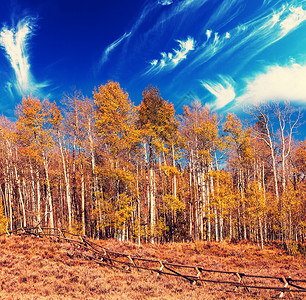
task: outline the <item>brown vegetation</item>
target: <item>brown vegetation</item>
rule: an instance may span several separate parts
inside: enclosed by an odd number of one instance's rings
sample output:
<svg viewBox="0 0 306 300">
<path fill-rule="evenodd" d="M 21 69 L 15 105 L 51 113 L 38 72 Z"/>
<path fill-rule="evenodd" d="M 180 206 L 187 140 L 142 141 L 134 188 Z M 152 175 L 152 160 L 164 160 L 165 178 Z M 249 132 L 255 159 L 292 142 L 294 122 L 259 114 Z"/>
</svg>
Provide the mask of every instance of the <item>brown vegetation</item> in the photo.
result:
<svg viewBox="0 0 306 300">
<path fill-rule="evenodd" d="M 163 275 L 159 276 L 147 271 L 133 269 L 129 272 L 123 272 L 117 269 L 99 266 L 92 261 L 86 260 L 70 244 L 53 242 L 49 239 L 24 236 L 0 237 L 0 282 L 1 286 L 0 293 L 1 299 L 153 299 L 268 299 L 279 296 L 278 292 L 254 290 L 247 294 L 241 287 L 234 293 L 235 287 L 217 284 L 192 285 L 187 280 Z M 305 258 L 301 255 L 290 256 L 283 250 L 272 245 L 263 250 L 259 249 L 258 245 L 243 243 L 234 244 L 209 242 L 183 243 L 174 243 L 150 246 L 146 245 L 139 246 L 129 242 L 120 242 L 113 240 L 104 240 L 97 242 L 112 251 L 120 252 L 144 258 L 154 258 L 182 264 L 201 265 L 208 269 L 244 272 L 248 274 L 276 276 L 281 276 L 304 279 L 306 277 Z M 282 284 L 272 281 L 265 284 L 272 286 L 282 286 Z M 303 294 L 298 294 L 296 300 Z M 226 278 L 230 281 L 235 278 Z"/>
</svg>

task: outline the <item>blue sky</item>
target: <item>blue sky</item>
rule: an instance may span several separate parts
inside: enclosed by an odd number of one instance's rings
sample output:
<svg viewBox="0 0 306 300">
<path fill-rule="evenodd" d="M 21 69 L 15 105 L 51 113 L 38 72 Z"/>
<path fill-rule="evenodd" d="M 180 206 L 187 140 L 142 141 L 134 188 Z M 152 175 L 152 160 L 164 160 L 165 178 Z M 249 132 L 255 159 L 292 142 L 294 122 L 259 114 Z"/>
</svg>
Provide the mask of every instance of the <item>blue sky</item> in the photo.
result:
<svg viewBox="0 0 306 300">
<path fill-rule="evenodd" d="M 94 88 L 111 80 L 117 81 L 130 95 L 131 100 L 138 106 L 142 97 L 142 92 L 150 83 L 158 87 L 164 99 L 174 103 L 176 110 L 180 113 L 184 104 L 188 104 L 195 99 L 199 99 L 217 112 L 238 111 L 244 106 L 260 102 L 289 100 L 293 103 L 303 107 L 306 103 L 306 0 L 295 1 L 261 0 L 153 0 L 149 1 L 103 0 L 1 0 L 0 21 L 0 113 L 12 117 L 15 106 L 21 101 L 23 95 L 31 94 L 40 98 L 48 98 L 59 103 L 64 93 L 71 93 L 74 89 L 81 90 L 86 96 L 91 96 Z"/>
</svg>

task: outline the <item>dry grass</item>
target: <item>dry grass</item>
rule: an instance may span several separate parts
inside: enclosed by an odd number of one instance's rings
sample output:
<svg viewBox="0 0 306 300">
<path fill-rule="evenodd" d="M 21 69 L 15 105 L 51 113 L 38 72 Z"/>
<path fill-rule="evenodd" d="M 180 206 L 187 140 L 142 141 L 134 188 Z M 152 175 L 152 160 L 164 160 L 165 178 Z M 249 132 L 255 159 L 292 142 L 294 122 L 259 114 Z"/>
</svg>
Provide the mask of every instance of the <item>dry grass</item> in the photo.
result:
<svg viewBox="0 0 306 300">
<path fill-rule="evenodd" d="M 166 276 L 158 276 L 148 271 L 138 271 L 134 269 L 129 273 L 106 267 L 102 267 L 91 261 L 86 260 L 74 252 L 71 245 L 64 243 L 56 243 L 46 239 L 24 236 L 0 237 L 0 299 L 7 299 L 270 299 L 279 295 L 279 293 L 253 290 L 250 294 L 244 293 L 242 289 L 234 292 L 234 287 L 216 284 L 193 285 L 184 279 Z M 269 247 L 264 250 L 259 250 L 256 245 L 244 244 L 224 244 L 201 242 L 185 244 L 180 243 L 150 246 L 146 245 L 140 246 L 130 243 L 122 243 L 112 240 L 98 242 L 103 246 L 111 250 L 146 258 L 155 258 L 183 264 L 200 265 L 208 269 L 223 270 L 243 272 L 250 274 L 276 276 L 290 276 L 294 278 L 306 278 L 305 258 L 301 256 L 290 256 L 280 249 Z M 275 282 L 270 284 L 282 286 Z M 232 276 L 227 280 L 235 280 Z M 74 253 L 73 258 L 70 253 Z"/>
</svg>

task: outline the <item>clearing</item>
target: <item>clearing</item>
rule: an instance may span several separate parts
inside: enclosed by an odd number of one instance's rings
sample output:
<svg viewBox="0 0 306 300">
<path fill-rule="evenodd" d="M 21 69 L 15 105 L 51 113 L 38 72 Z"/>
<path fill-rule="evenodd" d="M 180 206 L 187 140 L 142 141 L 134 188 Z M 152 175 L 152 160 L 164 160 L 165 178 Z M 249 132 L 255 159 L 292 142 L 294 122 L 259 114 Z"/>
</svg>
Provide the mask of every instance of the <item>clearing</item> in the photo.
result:
<svg viewBox="0 0 306 300">
<path fill-rule="evenodd" d="M 0 299 L 7 299 L 264 299 L 279 298 L 280 292 L 276 291 L 250 289 L 250 294 L 242 288 L 229 285 L 211 283 L 191 284 L 188 280 L 178 277 L 157 274 L 152 271 L 132 269 L 128 271 L 123 271 L 106 266 L 101 266 L 93 261 L 84 258 L 74 246 L 66 242 L 56 242 L 48 238 L 40 238 L 32 236 L 0 236 Z M 174 263 L 197 266 L 202 266 L 207 269 L 237 272 L 263 276 L 291 277 L 295 279 L 306 279 L 306 258 L 300 254 L 293 256 L 288 255 L 284 250 L 272 245 L 266 247 L 261 251 L 257 245 L 246 243 L 233 244 L 224 242 L 220 243 L 199 242 L 191 243 L 176 243 L 157 245 L 137 245 L 132 243 L 120 242 L 113 240 L 94 241 L 111 251 L 129 254 L 140 258 L 155 259 Z M 282 287 L 283 283 L 273 280 L 265 281 L 264 285 Z M 224 275 L 221 280 L 238 281 L 232 275 Z M 306 293 L 294 293 L 295 299 L 302 299 L 306 297 Z M 245 279 L 249 284 L 256 282 L 252 279 Z M 289 298 L 290 294 L 286 292 L 284 298 Z M 208 278 L 203 272 L 203 278 Z"/>
</svg>

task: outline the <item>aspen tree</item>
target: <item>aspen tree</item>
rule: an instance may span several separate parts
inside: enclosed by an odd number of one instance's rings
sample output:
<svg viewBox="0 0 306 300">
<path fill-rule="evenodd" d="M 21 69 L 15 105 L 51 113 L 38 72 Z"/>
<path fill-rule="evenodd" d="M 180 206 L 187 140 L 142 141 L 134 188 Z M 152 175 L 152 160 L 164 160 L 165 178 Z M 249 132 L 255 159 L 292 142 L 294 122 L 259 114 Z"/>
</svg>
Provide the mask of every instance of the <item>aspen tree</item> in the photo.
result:
<svg viewBox="0 0 306 300">
<path fill-rule="evenodd" d="M 218 141 L 218 124 L 217 115 L 211 113 L 208 107 L 202 105 L 198 102 L 192 102 L 191 107 L 185 106 L 184 109 L 184 113 L 181 119 L 181 133 L 185 141 L 186 153 L 189 164 L 190 180 L 190 189 L 192 196 L 190 200 L 192 204 L 192 210 L 189 215 L 193 217 L 193 234 L 194 239 L 204 239 L 204 218 L 207 218 L 207 238 L 211 240 L 211 230 L 213 211 L 216 213 L 216 207 L 213 207 L 211 202 L 209 190 L 211 190 L 214 195 L 214 187 L 213 178 L 208 175 L 213 169 L 214 152 Z M 215 226 L 215 234 L 218 236 L 217 232 L 218 228 Z M 217 219 L 214 224 L 217 225 Z"/>
<path fill-rule="evenodd" d="M 247 182 L 248 178 L 246 176 L 247 170 L 252 162 L 253 156 L 250 145 L 250 136 L 251 132 L 249 128 L 248 130 L 243 129 L 241 121 L 236 116 L 232 114 L 228 114 L 224 123 L 223 130 L 226 135 L 226 140 L 228 144 L 229 155 L 233 165 L 236 170 L 237 181 L 241 199 L 242 214 L 243 224 L 243 235 L 244 239 L 247 239 L 246 209 L 246 203 L 245 192 L 248 186 Z"/>
<path fill-rule="evenodd" d="M 104 192 L 100 201 L 103 205 L 102 209 L 110 214 L 104 216 L 105 220 L 103 226 L 114 226 L 116 237 L 121 240 L 128 239 L 128 228 L 127 224 L 134 209 L 132 203 L 135 196 L 134 179 L 131 172 L 132 164 L 131 166 L 130 155 L 133 149 L 138 142 L 138 133 L 135 127 L 135 107 L 130 101 L 128 93 L 124 92 L 118 83 L 110 81 L 105 85 L 101 85 L 93 94 L 96 108 L 95 115 L 95 127 L 103 145 L 103 152 L 104 156 L 103 165 L 99 166 L 101 175 L 107 180 L 103 186 Z"/>
<path fill-rule="evenodd" d="M 92 165 L 91 173 L 94 174 L 95 161 L 93 145 L 93 136 L 92 127 L 94 113 L 92 100 L 86 97 L 79 91 L 75 91 L 73 94 L 64 96 L 63 100 L 65 120 L 63 126 L 63 130 L 66 136 L 64 141 L 62 137 L 62 144 L 66 143 L 65 147 L 61 146 L 66 154 L 62 158 L 64 165 L 64 158 L 66 161 L 66 171 L 64 171 L 67 175 L 64 177 L 67 190 L 67 198 L 72 202 L 68 208 L 70 211 L 70 218 L 76 229 L 85 235 L 86 231 L 86 208 L 89 210 L 94 201 L 94 192 L 92 192 L 89 198 L 91 203 L 87 205 L 85 200 L 86 196 L 86 185 L 85 180 L 88 161 L 91 159 Z M 94 188 L 97 192 L 97 180 L 91 178 L 94 183 Z M 80 177 L 81 186 L 78 186 L 77 181 L 77 177 Z M 68 149 L 70 148 L 72 148 L 72 159 Z M 77 209 L 72 210 L 73 206 Z M 91 150 L 87 150 L 89 146 Z M 80 196 L 78 192 L 80 189 Z M 78 200 L 80 197 L 80 204 Z"/>
<path fill-rule="evenodd" d="M 8 221 L 10 230 L 12 230 L 14 225 L 13 222 L 13 192 L 14 186 L 12 170 L 12 166 L 13 162 L 11 153 L 12 153 L 14 136 L 15 127 L 13 123 L 9 121 L 6 117 L 0 117 L 0 134 L 1 164 L 3 172 L 4 178 L 4 193 L 1 188 L 1 195 L 2 195 L 5 218 Z"/>
<path fill-rule="evenodd" d="M 280 201 L 278 181 L 278 177 L 276 157 L 275 148 L 275 138 L 273 124 L 270 117 L 269 112 L 269 106 L 261 106 L 257 105 L 252 107 L 249 113 L 256 118 L 258 127 L 256 129 L 253 133 L 256 137 L 262 141 L 268 146 L 270 150 L 270 154 L 272 162 L 273 171 L 274 185 L 277 202 L 280 206 Z"/>
<path fill-rule="evenodd" d="M 50 153 L 54 146 L 54 140 L 51 125 L 49 121 L 51 117 L 49 110 L 51 103 L 47 100 L 41 101 L 38 99 L 30 96 L 28 97 L 24 97 L 21 104 L 17 106 L 17 119 L 16 126 L 20 136 L 24 145 L 33 147 L 39 154 L 42 161 L 45 173 L 46 189 L 45 218 L 49 222 L 49 226 L 53 228 L 54 226 L 54 217 L 53 202 L 51 190 L 49 165 Z"/>
<path fill-rule="evenodd" d="M 279 130 L 279 134 L 281 158 L 281 166 L 282 166 L 281 170 L 282 176 L 281 175 L 282 188 L 282 192 L 286 193 L 287 188 L 288 166 L 288 160 L 292 149 L 293 143 L 293 135 L 296 129 L 300 126 L 301 112 L 296 110 L 287 103 L 282 106 L 278 104 L 274 103 L 272 107 L 273 113 L 275 114 L 278 121 Z"/>
<path fill-rule="evenodd" d="M 150 225 L 151 243 L 154 243 L 155 230 L 157 218 L 156 209 L 156 195 L 155 168 L 157 164 L 157 159 L 160 153 L 165 149 L 166 143 L 170 141 L 172 136 L 177 129 L 178 125 L 177 121 L 174 118 L 175 113 L 173 105 L 164 100 L 160 95 L 160 91 L 155 87 L 149 86 L 142 92 L 143 99 L 138 109 L 139 127 L 142 131 L 142 135 L 145 142 L 143 146 L 146 151 L 145 159 L 147 160 L 147 165 L 149 193 L 148 194 L 150 210 Z"/>
<path fill-rule="evenodd" d="M 286 238 L 284 230 L 285 220 L 282 216 L 285 211 L 283 209 L 283 197 L 286 193 L 287 163 L 288 158 L 291 152 L 293 136 L 295 130 L 299 125 L 299 121 L 301 117 L 300 111 L 295 115 L 295 110 L 286 103 L 282 106 L 273 102 L 271 105 L 257 105 L 249 109 L 249 113 L 257 120 L 257 126 L 255 131 L 254 129 L 254 135 L 268 146 L 270 150 L 270 155 L 272 163 L 274 182 L 275 195 L 277 204 L 278 216 L 280 227 L 280 232 L 282 239 Z M 280 155 L 281 168 L 281 190 L 279 186 L 279 181 L 278 154 Z M 280 148 L 280 152 L 276 150 Z"/>
<path fill-rule="evenodd" d="M 290 240 L 297 241 L 301 241 L 305 238 L 306 228 L 306 186 L 305 182 L 306 168 L 306 140 L 298 143 L 292 150 L 292 154 L 290 160 L 292 163 L 291 167 L 287 172 L 293 175 L 290 179 L 290 184 L 284 199 L 287 216 L 286 221 L 288 222 L 289 232 L 288 236 Z"/>
<path fill-rule="evenodd" d="M 53 125 L 56 132 L 57 141 L 60 153 L 63 173 L 64 175 L 65 188 L 66 200 L 67 207 L 68 223 L 68 230 L 71 231 L 72 227 L 72 204 L 71 193 L 70 178 L 69 163 L 67 157 L 65 146 L 65 138 L 63 132 L 63 125 L 61 121 L 62 117 L 60 112 L 54 107 L 53 109 L 55 114 L 59 115 L 58 116 L 56 120 L 54 120 Z"/>
</svg>

